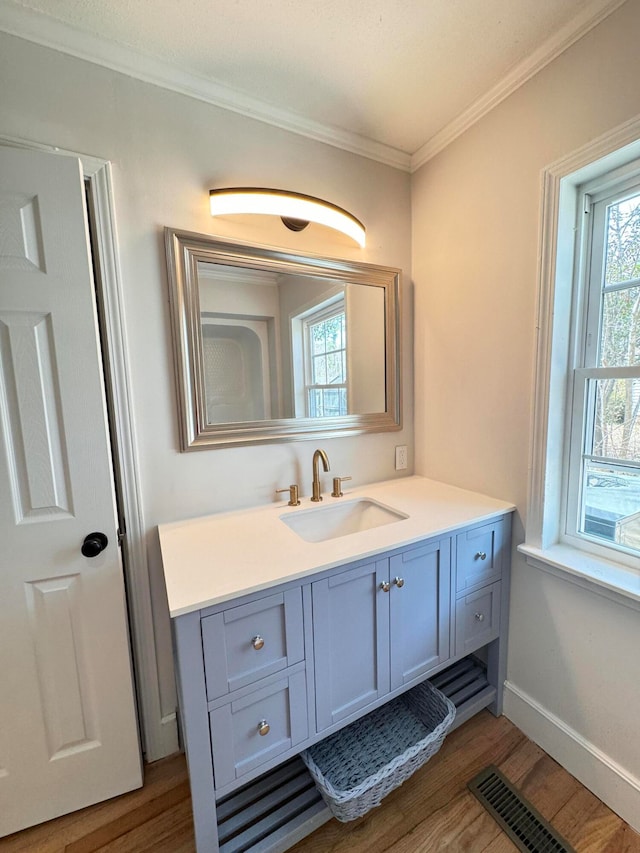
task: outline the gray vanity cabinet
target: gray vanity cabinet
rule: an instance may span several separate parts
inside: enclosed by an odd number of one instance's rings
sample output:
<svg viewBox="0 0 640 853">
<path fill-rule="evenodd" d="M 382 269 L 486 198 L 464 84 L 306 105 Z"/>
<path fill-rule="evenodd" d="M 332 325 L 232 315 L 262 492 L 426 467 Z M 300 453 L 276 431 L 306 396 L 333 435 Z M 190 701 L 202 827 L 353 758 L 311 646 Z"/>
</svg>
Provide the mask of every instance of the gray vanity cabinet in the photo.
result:
<svg viewBox="0 0 640 853">
<path fill-rule="evenodd" d="M 509 580 L 508 563 L 510 515 L 506 513 L 367 558 L 327 569 L 173 618 L 183 733 L 188 758 L 198 853 L 280 853 L 328 819 L 328 813 L 296 753 L 428 677 L 457 704 L 456 725 L 486 707 L 501 714 L 502 685 L 506 676 L 506 619 Z"/>
</svg>

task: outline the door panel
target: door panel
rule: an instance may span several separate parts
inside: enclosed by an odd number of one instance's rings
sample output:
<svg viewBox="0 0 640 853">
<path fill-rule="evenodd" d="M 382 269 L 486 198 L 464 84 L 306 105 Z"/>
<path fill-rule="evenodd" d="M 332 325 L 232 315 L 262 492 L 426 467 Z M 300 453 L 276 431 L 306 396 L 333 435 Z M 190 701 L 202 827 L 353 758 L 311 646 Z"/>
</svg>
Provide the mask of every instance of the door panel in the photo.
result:
<svg viewBox="0 0 640 853">
<path fill-rule="evenodd" d="M 388 580 L 388 560 L 384 559 L 342 572 L 312 584 L 314 625 L 317 726 L 320 731 L 346 718 L 380 698 L 389 691 L 389 626 L 388 593 L 380 588 L 381 583 Z"/>
<path fill-rule="evenodd" d="M 91 700 L 89 672 L 80 653 L 83 643 L 78 643 L 76 639 L 82 626 L 81 608 L 80 574 L 27 583 L 24 588 L 36 661 L 39 692 L 48 748 L 49 760 L 61 758 L 66 752 L 97 748 L 97 722 Z"/>
<path fill-rule="evenodd" d="M 450 558 L 450 543 L 448 539 L 441 542 L 437 541 L 420 548 L 411 549 L 392 557 L 390 563 L 390 574 L 392 586 L 390 597 L 391 649 L 391 689 L 396 689 L 425 674 L 449 658 Z"/>
<path fill-rule="evenodd" d="M 118 544 L 113 482 L 81 170 L 77 159 L 0 147 L 0 537 L 0 718 L 0 836 L 140 786 L 141 766 L 132 683 L 122 568 Z M 85 535 L 100 530 L 108 537 L 108 547 L 93 559 L 79 552 Z"/>
<path fill-rule="evenodd" d="M 5 391 L 7 419 L 6 442 L 10 479 L 10 488 L 17 524 L 39 517 L 70 513 L 68 468 L 62 436 L 51 315 L 31 312 L 0 312 L 0 383 Z"/>
</svg>

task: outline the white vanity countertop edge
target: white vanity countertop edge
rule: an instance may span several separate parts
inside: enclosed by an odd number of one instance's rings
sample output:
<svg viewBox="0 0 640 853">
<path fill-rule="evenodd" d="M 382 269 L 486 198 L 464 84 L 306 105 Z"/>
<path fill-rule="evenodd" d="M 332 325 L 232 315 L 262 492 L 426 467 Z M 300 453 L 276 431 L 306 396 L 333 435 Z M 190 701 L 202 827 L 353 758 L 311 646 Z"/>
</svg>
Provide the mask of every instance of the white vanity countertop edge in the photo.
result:
<svg viewBox="0 0 640 853">
<path fill-rule="evenodd" d="M 185 521 L 163 524 L 158 527 L 170 615 L 174 617 L 340 565 L 414 543 L 426 538 L 448 533 L 456 528 L 496 517 L 514 509 L 512 504 L 417 476 L 412 476 L 346 490 L 343 498 L 333 499 L 326 493 L 318 509 L 355 498 L 368 497 L 406 514 L 408 518 L 389 524 L 337 538 L 314 543 L 305 541 L 280 520 L 281 516 L 315 507 L 306 496 L 299 507 L 288 507 L 284 501 L 252 509 L 212 515 Z"/>
</svg>

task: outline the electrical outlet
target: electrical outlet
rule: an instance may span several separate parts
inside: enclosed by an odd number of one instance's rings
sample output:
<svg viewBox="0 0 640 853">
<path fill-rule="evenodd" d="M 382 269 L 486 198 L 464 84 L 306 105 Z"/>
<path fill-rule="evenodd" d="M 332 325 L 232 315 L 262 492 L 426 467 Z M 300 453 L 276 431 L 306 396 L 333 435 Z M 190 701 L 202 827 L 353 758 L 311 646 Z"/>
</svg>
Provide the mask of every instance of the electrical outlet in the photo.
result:
<svg viewBox="0 0 640 853">
<path fill-rule="evenodd" d="M 401 446 L 396 446 L 395 451 L 395 470 L 403 470 L 407 469 L 407 448 L 406 444 Z"/>
</svg>

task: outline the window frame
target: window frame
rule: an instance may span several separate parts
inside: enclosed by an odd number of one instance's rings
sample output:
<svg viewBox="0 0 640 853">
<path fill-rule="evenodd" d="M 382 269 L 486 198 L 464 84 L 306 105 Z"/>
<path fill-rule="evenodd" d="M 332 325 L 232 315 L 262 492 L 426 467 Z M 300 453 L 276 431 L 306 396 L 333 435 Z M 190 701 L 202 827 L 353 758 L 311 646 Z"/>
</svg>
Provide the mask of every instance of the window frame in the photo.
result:
<svg viewBox="0 0 640 853">
<path fill-rule="evenodd" d="M 582 529 L 585 506 L 583 499 L 585 458 L 594 455 L 587 452 L 594 415 L 594 400 L 590 399 L 592 383 L 599 379 L 640 377 L 640 366 L 599 367 L 599 355 L 602 333 L 603 277 L 605 273 L 608 220 L 607 211 L 612 204 L 640 195 L 640 159 L 577 187 L 574 260 L 572 320 L 570 333 L 572 358 L 567 375 L 567 395 L 561 514 L 559 540 L 573 547 L 618 560 L 638 559 L 638 551 L 613 542 Z M 611 466 L 624 467 L 623 460 L 607 460 Z M 627 465 L 630 469 L 639 466 Z"/>
<path fill-rule="evenodd" d="M 569 366 L 575 354 L 572 349 L 574 342 L 570 335 L 576 243 L 576 208 L 579 186 L 597 178 L 608 176 L 612 182 L 619 177 L 615 170 L 622 170 L 640 157 L 640 116 L 619 126 L 543 168 L 540 177 L 540 215 L 537 277 L 538 283 L 534 339 L 534 367 L 530 435 L 529 483 L 524 542 L 518 546 L 528 565 L 556 575 L 576 585 L 640 611 L 638 558 L 588 543 L 569 544 L 561 540 L 567 403 Z"/>
<path fill-rule="evenodd" d="M 330 299 L 317 309 L 307 314 L 302 317 L 303 345 L 302 349 L 303 361 L 305 417 L 317 418 L 321 415 L 311 415 L 310 392 L 315 389 L 328 389 L 332 390 L 344 388 L 347 406 L 349 397 L 349 377 L 346 353 L 347 319 L 346 300 L 343 293 L 339 297 Z M 322 383 L 314 382 L 314 357 L 311 339 L 310 327 L 340 315 L 344 316 L 343 327 L 343 345 L 341 349 L 343 355 L 345 383 Z"/>
</svg>

